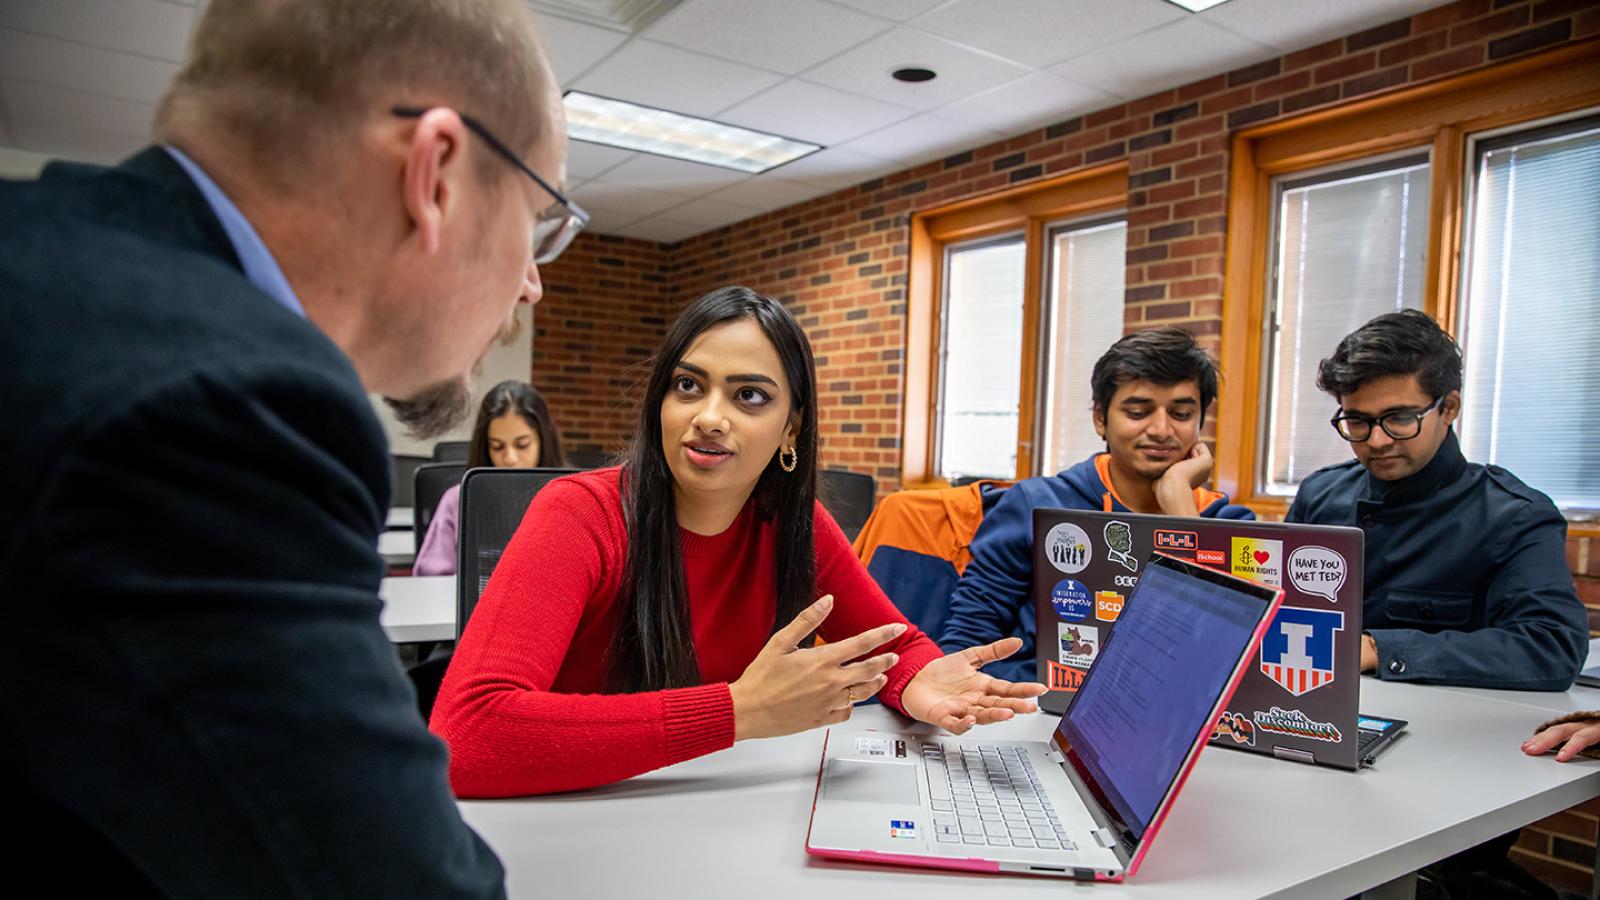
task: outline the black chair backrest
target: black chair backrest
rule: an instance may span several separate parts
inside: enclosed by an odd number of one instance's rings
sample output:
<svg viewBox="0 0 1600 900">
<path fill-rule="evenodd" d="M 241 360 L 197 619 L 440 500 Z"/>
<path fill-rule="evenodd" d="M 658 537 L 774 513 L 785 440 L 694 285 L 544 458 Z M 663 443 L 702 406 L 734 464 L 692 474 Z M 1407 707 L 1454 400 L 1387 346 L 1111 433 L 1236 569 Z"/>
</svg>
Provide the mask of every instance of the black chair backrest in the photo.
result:
<svg viewBox="0 0 1600 900">
<path fill-rule="evenodd" d="M 467 470 L 466 464 L 459 462 L 437 462 L 419 466 L 414 475 L 414 495 L 413 518 L 414 546 L 418 553 L 444 493 L 452 486 L 460 483 Z"/>
<path fill-rule="evenodd" d="M 533 497 L 544 485 L 557 478 L 579 471 L 575 469 L 552 469 L 475 468 L 467 471 L 462 483 L 458 545 L 457 588 L 457 636 L 461 634 L 504 549 L 518 528 Z"/>
<path fill-rule="evenodd" d="M 818 499 L 840 526 L 848 540 L 853 542 L 872 513 L 876 499 L 875 479 L 869 475 L 845 471 L 824 469 L 818 472 Z"/>
<path fill-rule="evenodd" d="M 391 454 L 392 476 L 392 491 L 391 508 L 408 508 L 414 506 L 414 474 L 417 468 L 430 462 L 428 458 L 420 456 Z"/>
<path fill-rule="evenodd" d="M 469 455 L 470 441 L 440 441 L 434 445 L 432 459 L 438 462 L 466 462 Z"/>
</svg>

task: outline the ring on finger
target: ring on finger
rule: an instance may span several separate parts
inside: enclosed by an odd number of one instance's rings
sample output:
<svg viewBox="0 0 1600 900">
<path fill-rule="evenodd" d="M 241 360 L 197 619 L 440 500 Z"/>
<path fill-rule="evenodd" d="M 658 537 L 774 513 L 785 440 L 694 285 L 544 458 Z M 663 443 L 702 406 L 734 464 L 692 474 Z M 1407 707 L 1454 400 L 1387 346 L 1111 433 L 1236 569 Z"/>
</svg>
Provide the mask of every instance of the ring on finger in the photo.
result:
<svg viewBox="0 0 1600 900">
<path fill-rule="evenodd" d="M 854 686 L 852 685 L 846 688 L 847 697 L 850 704 L 854 705 L 857 701 L 854 691 Z"/>
</svg>

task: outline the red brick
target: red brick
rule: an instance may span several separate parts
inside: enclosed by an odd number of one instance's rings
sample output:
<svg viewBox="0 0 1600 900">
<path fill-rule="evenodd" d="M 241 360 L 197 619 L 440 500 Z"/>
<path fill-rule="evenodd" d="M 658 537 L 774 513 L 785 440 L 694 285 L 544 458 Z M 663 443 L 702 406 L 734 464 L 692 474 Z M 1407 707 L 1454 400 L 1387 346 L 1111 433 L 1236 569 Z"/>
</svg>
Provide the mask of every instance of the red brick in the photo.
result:
<svg viewBox="0 0 1600 900">
<path fill-rule="evenodd" d="M 1167 184 L 1151 188 L 1148 192 L 1149 200 L 1154 203 L 1163 203 L 1188 198 L 1194 196 L 1196 192 L 1196 185 L 1194 181 L 1188 180 L 1175 183 Z M 1180 218 L 1184 217 L 1179 213 Z"/>
<path fill-rule="evenodd" d="M 1212 94 L 1226 87 L 1226 75 L 1219 75 L 1183 86 L 1178 89 L 1177 102 L 1182 103 Z"/>
<path fill-rule="evenodd" d="M 1174 217 L 1180 219 L 1197 217 L 1221 213 L 1226 210 L 1226 198 L 1219 194 L 1199 198 L 1175 204 L 1173 209 Z"/>
<path fill-rule="evenodd" d="M 1222 288 L 1221 278 L 1209 277 L 1177 282 L 1169 288 L 1169 295 L 1175 298 L 1207 297 L 1221 294 Z"/>
<path fill-rule="evenodd" d="M 1538 23 L 1553 18 L 1567 16 L 1594 6 L 1594 0 L 1541 0 L 1533 5 L 1531 12 L 1531 22 Z"/>
<path fill-rule="evenodd" d="M 1366 51 L 1317 67 L 1313 73 L 1313 79 L 1316 84 L 1324 84 L 1331 81 L 1340 81 L 1352 76 L 1371 70 L 1376 66 L 1376 51 Z"/>
<path fill-rule="evenodd" d="M 1300 71 L 1259 83 L 1255 87 L 1254 99 L 1258 101 L 1276 98 L 1305 88 L 1310 85 L 1311 75 L 1306 71 Z"/>
<path fill-rule="evenodd" d="M 1195 141 L 1173 146 L 1164 147 L 1154 151 L 1150 155 L 1149 167 L 1158 167 L 1193 157 L 1198 153 L 1198 145 Z"/>
<path fill-rule="evenodd" d="M 1492 0 L 1461 0 L 1455 3 L 1425 11 L 1414 16 L 1412 21 L 1414 34 L 1419 34 L 1469 20 L 1488 13 L 1491 9 Z"/>
<path fill-rule="evenodd" d="M 1587 605 L 1600 607 L 1600 578 L 1588 575 L 1575 577 L 1574 581 L 1580 601 Z"/>
<path fill-rule="evenodd" d="M 1145 281 L 1164 281 L 1188 277 L 1193 274 L 1194 263 L 1190 260 L 1178 260 L 1180 261 L 1153 264 L 1147 267 L 1144 278 L 1134 279 L 1130 274 L 1130 280 Z"/>
<path fill-rule="evenodd" d="M 1155 304 L 1145 307 L 1144 319 L 1148 321 L 1155 321 L 1171 319 L 1185 319 L 1191 315 L 1191 304 L 1187 302 L 1168 302 L 1170 303 Z"/>
<path fill-rule="evenodd" d="M 1452 28 L 1449 33 L 1450 46 L 1458 46 L 1476 42 L 1514 30 L 1528 23 L 1530 10 L 1526 5 L 1507 9 L 1497 14 L 1480 19 Z"/>
<path fill-rule="evenodd" d="M 1345 81 L 1341 86 L 1343 97 L 1350 98 L 1400 85 L 1406 81 L 1406 67 L 1401 65 L 1388 69 L 1374 72 Z"/>
<path fill-rule="evenodd" d="M 1208 97 L 1201 102 L 1201 114 L 1209 115 L 1220 112 L 1225 112 L 1249 104 L 1252 100 L 1253 88 L 1247 85 L 1219 94 Z"/>
<path fill-rule="evenodd" d="M 1176 258 L 1217 254 L 1221 254 L 1223 250 L 1223 240 L 1219 237 L 1203 237 L 1173 242 L 1169 247 L 1171 257 Z"/>
<path fill-rule="evenodd" d="M 1120 121 L 1127 116 L 1127 109 L 1125 104 L 1101 110 L 1090 114 L 1085 117 L 1085 128 L 1093 128 Z"/>
<path fill-rule="evenodd" d="M 1378 65 L 1386 67 L 1443 50 L 1448 44 L 1448 34 L 1443 31 L 1434 31 L 1384 48 L 1379 52 Z"/>
<path fill-rule="evenodd" d="M 1180 124 L 1175 132 L 1175 140 L 1183 141 L 1215 134 L 1225 131 L 1225 123 L 1223 115 L 1213 115 L 1205 118 L 1191 120 Z"/>
<path fill-rule="evenodd" d="M 1411 64 L 1411 78 L 1414 83 L 1481 64 L 1485 57 L 1485 47 L 1481 45 L 1463 47 L 1417 61 Z"/>
<path fill-rule="evenodd" d="M 1334 59 L 1344 54 L 1343 38 L 1330 41 L 1288 54 L 1284 59 L 1283 71 L 1288 72 Z"/>
<path fill-rule="evenodd" d="M 1143 116 L 1171 106 L 1176 102 L 1177 94 L 1175 88 L 1155 94 L 1132 101 L 1127 105 L 1127 113 L 1131 116 Z"/>
<path fill-rule="evenodd" d="M 1140 227 L 1168 222 L 1171 217 L 1171 207 L 1167 205 L 1159 205 L 1155 206 L 1147 206 L 1130 210 L 1127 215 L 1127 222 L 1130 228 L 1135 227 Z"/>
<path fill-rule="evenodd" d="M 1573 39 L 1586 38 L 1600 33 L 1600 8 L 1595 8 L 1579 14 L 1574 17 L 1573 32 Z"/>
<path fill-rule="evenodd" d="M 1174 171 L 1177 178 L 1186 178 L 1216 172 L 1224 171 L 1226 167 L 1226 159 L 1220 155 L 1212 155 L 1179 164 Z"/>
<path fill-rule="evenodd" d="M 1567 863 L 1535 856 L 1514 850 L 1511 859 L 1547 884 L 1559 889 L 1569 891 L 1587 896 L 1591 883 L 1592 875 L 1588 870 Z"/>
<path fill-rule="evenodd" d="M 1594 817 L 1570 810 L 1561 812 L 1532 824 L 1528 828 L 1538 831 L 1565 836 L 1593 846 L 1596 838 L 1596 821 Z"/>
</svg>

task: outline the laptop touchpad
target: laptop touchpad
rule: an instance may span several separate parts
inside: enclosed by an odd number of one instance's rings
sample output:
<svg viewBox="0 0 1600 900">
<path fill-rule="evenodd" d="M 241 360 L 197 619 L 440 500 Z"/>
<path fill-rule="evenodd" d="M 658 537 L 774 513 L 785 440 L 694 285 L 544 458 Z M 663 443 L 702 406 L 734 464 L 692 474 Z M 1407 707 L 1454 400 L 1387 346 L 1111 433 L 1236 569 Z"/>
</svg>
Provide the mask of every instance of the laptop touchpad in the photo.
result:
<svg viewBox="0 0 1600 900">
<path fill-rule="evenodd" d="M 915 805 L 920 803 L 916 765 L 910 764 L 874 762 L 837 758 L 830 763 L 827 782 L 826 797 L 831 800 L 840 800 Z"/>
</svg>

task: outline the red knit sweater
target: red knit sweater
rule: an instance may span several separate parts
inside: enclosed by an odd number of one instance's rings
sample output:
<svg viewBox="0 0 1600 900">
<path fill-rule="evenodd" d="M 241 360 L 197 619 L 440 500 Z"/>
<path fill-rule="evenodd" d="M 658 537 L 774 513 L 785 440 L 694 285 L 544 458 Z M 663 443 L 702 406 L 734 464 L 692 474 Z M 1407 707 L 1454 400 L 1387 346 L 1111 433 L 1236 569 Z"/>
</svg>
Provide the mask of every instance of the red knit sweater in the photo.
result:
<svg viewBox="0 0 1600 900">
<path fill-rule="evenodd" d="M 616 603 L 627 547 L 617 468 L 564 477 L 541 489 L 494 571 L 455 653 L 432 714 L 431 728 L 449 744 L 451 784 L 460 797 L 502 797 L 575 790 L 609 783 L 731 746 L 735 732 L 729 684 L 738 678 L 767 642 L 775 614 L 775 525 L 758 521 L 750 502 L 724 533 L 707 537 L 680 530 L 694 642 L 703 685 L 627 695 L 603 695 L 607 656 L 618 622 Z M 836 604 L 819 632 L 828 640 L 839 640 L 903 618 L 860 564 L 835 521 L 818 505 L 815 515 L 817 594 L 833 593 Z M 942 651 L 914 626 L 885 648 L 901 655 L 880 698 L 896 709 L 906 683 Z"/>
</svg>

